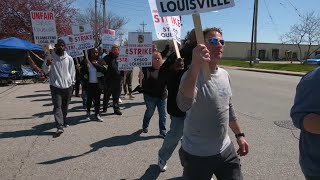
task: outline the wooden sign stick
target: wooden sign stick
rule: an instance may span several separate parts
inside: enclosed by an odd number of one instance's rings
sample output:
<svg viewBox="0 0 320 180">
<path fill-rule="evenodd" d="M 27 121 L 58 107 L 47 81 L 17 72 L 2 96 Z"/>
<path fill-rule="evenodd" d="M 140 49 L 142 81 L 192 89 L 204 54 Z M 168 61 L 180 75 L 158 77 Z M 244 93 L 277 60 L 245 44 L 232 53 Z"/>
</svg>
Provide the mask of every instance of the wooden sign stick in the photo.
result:
<svg viewBox="0 0 320 180">
<path fill-rule="evenodd" d="M 192 14 L 193 20 L 195 31 L 197 42 L 199 44 L 204 44 L 204 37 L 203 35 L 201 22 L 200 15 L 199 13 L 195 13 L 197 14 Z M 208 63 L 202 63 L 201 65 L 202 71 L 205 81 L 206 81 L 211 79 L 210 74 L 209 66 Z"/>
<path fill-rule="evenodd" d="M 177 58 L 181 58 L 180 51 L 178 47 L 177 42 L 174 38 L 173 41 L 173 42 L 176 54 Z"/>
</svg>

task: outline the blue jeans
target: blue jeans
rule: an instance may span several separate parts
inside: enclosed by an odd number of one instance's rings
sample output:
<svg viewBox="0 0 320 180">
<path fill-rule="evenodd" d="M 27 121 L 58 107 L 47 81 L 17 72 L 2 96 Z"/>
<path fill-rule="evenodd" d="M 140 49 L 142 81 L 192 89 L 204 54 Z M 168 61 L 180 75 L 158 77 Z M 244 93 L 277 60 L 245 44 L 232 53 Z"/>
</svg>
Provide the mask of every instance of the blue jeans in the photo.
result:
<svg viewBox="0 0 320 180">
<path fill-rule="evenodd" d="M 166 122 L 166 110 L 165 112 L 166 106 L 166 100 L 161 98 L 156 97 L 152 97 L 148 95 L 144 94 L 144 99 L 146 106 L 146 110 L 144 115 L 143 124 L 143 128 L 148 128 L 150 121 L 154 113 L 156 107 L 157 107 L 159 115 L 159 126 L 160 134 L 164 134 L 165 136 L 166 130 L 165 124 Z"/>
<path fill-rule="evenodd" d="M 177 146 L 179 142 L 182 137 L 183 133 L 184 121 L 185 117 L 178 117 L 170 116 L 171 120 L 170 129 L 166 136 L 164 140 L 161 148 L 159 151 L 159 157 L 166 163 L 168 159 L 172 156 L 172 154 Z"/>
</svg>

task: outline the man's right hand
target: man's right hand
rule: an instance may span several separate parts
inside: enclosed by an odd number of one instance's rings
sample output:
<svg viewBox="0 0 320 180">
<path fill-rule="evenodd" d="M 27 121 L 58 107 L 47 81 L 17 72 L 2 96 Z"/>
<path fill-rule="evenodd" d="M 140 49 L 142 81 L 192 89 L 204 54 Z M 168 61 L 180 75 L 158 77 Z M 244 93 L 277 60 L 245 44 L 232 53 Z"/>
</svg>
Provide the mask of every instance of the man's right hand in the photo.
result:
<svg viewBox="0 0 320 180">
<path fill-rule="evenodd" d="M 140 71 L 138 77 L 138 78 L 142 80 L 144 77 L 144 75 L 142 71 Z"/>
<path fill-rule="evenodd" d="M 210 56 L 209 52 L 210 53 L 206 46 L 203 44 L 198 44 L 193 50 L 192 59 L 192 63 L 191 65 L 193 66 L 200 67 L 200 65 L 204 62 L 209 62 L 210 60 Z"/>
<path fill-rule="evenodd" d="M 49 66 L 52 64 L 52 60 L 51 59 L 47 59 L 47 61 L 46 65 Z"/>
</svg>

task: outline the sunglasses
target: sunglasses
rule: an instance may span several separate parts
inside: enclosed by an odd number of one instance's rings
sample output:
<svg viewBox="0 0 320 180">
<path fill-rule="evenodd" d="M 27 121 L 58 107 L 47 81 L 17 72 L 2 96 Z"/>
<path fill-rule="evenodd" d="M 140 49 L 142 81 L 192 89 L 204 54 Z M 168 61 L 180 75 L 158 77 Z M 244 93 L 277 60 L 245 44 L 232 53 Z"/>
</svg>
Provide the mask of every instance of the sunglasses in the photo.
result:
<svg viewBox="0 0 320 180">
<path fill-rule="evenodd" d="M 222 40 L 218 40 L 217 38 L 213 38 L 208 40 L 209 43 L 214 45 L 218 45 L 219 41 L 221 45 L 225 45 L 225 41 L 221 39 Z"/>
</svg>

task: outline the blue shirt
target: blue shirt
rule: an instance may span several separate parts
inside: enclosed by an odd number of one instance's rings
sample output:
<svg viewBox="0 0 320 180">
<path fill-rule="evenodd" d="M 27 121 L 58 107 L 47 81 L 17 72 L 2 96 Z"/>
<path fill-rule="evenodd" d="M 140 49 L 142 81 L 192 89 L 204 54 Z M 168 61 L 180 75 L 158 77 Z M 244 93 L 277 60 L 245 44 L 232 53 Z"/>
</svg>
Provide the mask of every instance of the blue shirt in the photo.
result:
<svg viewBox="0 0 320 180">
<path fill-rule="evenodd" d="M 312 176 L 320 176 L 320 135 L 310 133 L 303 129 L 303 121 L 305 116 L 311 113 L 320 114 L 320 66 L 314 70 L 306 74 L 301 80 L 297 86 L 296 90 L 296 94 L 293 106 L 291 110 L 291 117 L 294 125 L 301 130 L 300 135 L 299 145 L 300 155 L 300 163 L 302 170 L 305 175 Z"/>
</svg>

